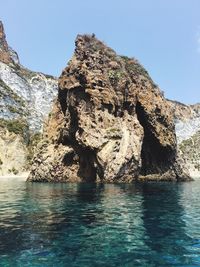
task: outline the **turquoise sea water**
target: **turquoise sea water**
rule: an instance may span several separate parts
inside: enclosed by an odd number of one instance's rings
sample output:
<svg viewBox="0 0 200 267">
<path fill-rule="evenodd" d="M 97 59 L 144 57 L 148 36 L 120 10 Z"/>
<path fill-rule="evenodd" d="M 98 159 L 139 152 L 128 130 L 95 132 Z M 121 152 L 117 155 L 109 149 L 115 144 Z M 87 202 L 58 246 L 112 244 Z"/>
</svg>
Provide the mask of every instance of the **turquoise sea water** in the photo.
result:
<svg viewBox="0 0 200 267">
<path fill-rule="evenodd" d="M 46 184 L 26 183 L 18 178 L 12 179 L 0 179 L 0 266 L 32 266 L 81 267 L 144 266 L 200 266 L 200 182 L 182 183 L 155 183 L 110 185 L 92 184 Z"/>
</svg>

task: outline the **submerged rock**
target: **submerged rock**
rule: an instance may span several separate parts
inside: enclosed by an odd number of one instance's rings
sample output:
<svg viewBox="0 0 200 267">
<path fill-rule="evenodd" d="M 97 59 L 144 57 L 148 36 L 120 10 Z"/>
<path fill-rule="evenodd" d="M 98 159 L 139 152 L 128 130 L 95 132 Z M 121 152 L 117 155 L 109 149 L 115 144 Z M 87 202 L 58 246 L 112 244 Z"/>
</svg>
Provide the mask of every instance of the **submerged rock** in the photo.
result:
<svg viewBox="0 0 200 267">
<path fill-rule="evenodd" d="M 159 89 L 153 82 L 148 73 L 135 59 L 117 55 L 113 50 L 93 36 L 87 35 L 77 35 L 75 52 L 59 79 L 59 93 L 46 129 L 43 141 L 39 144 L 28 181 L 79 181 L 130 182 L 136 179 L 150 179 L 175 180 L 179 181 L 190 179 L 177 159 L 177 147 L 173 114 L 169 104 Z"/>
</svg>

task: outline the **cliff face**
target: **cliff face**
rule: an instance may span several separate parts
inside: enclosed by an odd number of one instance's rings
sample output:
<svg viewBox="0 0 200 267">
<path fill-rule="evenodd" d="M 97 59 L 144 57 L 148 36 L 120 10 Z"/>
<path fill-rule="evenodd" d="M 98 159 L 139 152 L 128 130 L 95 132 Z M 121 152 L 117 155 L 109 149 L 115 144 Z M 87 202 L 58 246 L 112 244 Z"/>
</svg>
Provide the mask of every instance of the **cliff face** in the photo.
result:
<svg viewBox="0 0 200 267">
<path fill-rule="evenodd" d="M 41 132 L 43 127 L 43 123 L 47 118 L 53 102 L 58 90 L 57 81 L 55 77 L 36 72 L 31 71 L 23 67 L 20 63 L 17 53 L 8 46 L 2 22 L 0 22 L 0 133 L 1 131 L 0 139 L 1 145 L 0 152 L 0 162 L 3 162 L 0 167 L 0 175 L 4 175 L 9 174 L 8 170 L 7 166 L 11 166 L 9 170 L 16 169 L 18 173 L 23 171 L 27 164 L 28 159 L 30 156 L 30 141 L 33 136 Z M 10 149 L 10 153 L 2 147 L 7 147 L 8 151 Z M 19 153 L 19 147 L 19 143 L 21 148 Z M 20 157 L 23 153 L 24 157 Z M 10 137 L 11 142 L 8 141 Z M 18 140 L 15 142 L 11 141 Z"/>
<path fill-rule="evenodd" d="M 189 171 L 191 177 L 195 178 L 199 178 L 200 176 L 200 148 L 199 150 L 200 144 L 200 130 L 193 135 L 187 139 L 182 141 L 178 146 L 180 153 L 185 160 L 186 165 Z"/>
<path fill-rule="evenodd" d="M 0 20 L 0 61 L 6 63 L 6 64 L 11 63 L 14 61 L 10 52 L 11 51 L 13 50 L 11 49 L 10 49 L 8 45 L 6 40 L 6 36 L 4 30 L 3 24 Z"/>
<path fill-rule="evenodd" d="M 23 138 L 20 134 L 15 134 L 14 132 L 10 132 L 5 128 L 0 128 L 0 175 L 16 175 L 20 174 L 25 171 L 26 164 L 27 160 L 28 150 Z"/>
<path fill-rule="evenodd" d="M 196 132 L 200 130 L 200 104 L 191 105 L 187 105 L 174 101 L 170 101 L 168 102 L 172 109 L 174 113 L 175 122 L 176 130 L 177 140 L 179 144 L 183 141 L 189 138 L 195 134 Z"/>
<path fill-rule="evenodd" d="M 185 161 L 185 165 L 188 169 L 191 176 L 195 178 L 200 176 L 200 153 L 199 149 L 200 145 L 200 104 L 190 105 L 185 105 L 181 103 L 173 101 L 169 101 L 169 103 L 174 112 L 177 139 L 178 143 L 178 151 L 181 156 Z"/>
<path fill-rule="evenodd" d="M 46 137 L 40 144 L 34 159 L 29 178 L 30 181 L 92 181 L 115 182 L 129 182 L 135 179 L 150 179 L 183 180 L 188 178 L 187 174 L 183 172 L 180 164 L 177 160 L 176 141 L 173 112 L 168 103 L 164 98 L 159 89 L 153 82 L 146 71 L 135 59 L 119 56 L 114 51 L 92 36 L 85 35 L 77 37 L 76 42 L 75 52 L 67 67 L 62 73 L 59 80 L 59 90 L 57 102 L 54 106 L 53 111 L 46 130 Z"/>
</svg>

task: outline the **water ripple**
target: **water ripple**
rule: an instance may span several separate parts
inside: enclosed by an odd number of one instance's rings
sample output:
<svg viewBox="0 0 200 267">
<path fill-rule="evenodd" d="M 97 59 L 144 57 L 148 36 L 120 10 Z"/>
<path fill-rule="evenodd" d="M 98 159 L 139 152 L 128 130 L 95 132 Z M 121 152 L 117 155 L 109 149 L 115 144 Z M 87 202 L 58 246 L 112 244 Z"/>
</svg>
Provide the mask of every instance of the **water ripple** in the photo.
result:
<svg viewBox="0 0 200 267">
<path fill-rule="evenodd" d="M 1 192 L 0 197 L 0 266 L 67 266 L 71 267 L 122 266 L 128 267 L 141 266 L 200 266 L 200 198 L 199 194 L 200 182 L 178 184 L 162 183 L 109 185 L 79 184 L 33 184 L 14 179 L 4 180 L 0 181 Z"/>
</svg>

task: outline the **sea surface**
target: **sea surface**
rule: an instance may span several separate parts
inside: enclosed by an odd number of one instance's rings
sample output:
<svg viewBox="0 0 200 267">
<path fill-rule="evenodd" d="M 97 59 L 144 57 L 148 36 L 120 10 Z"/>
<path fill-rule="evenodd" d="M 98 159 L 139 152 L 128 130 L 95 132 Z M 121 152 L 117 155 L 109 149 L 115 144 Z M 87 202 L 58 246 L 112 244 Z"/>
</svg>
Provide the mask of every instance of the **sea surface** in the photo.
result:
<svg viewBox="0 0 200 267">
<path fill-rule="evenodd" d="M 0 179 L 0 266 L 17 266 L 24 267 L 28 266 L 83 267 L 104 267 L 121 266 L 125 267 L 156 266 L 176 266 L 185 267 L 200 266 L 200 180 L 188 183 L 154 183 L 132 184 L 66 184 L 28 183 L 18 178 Z"/>
</svg>

